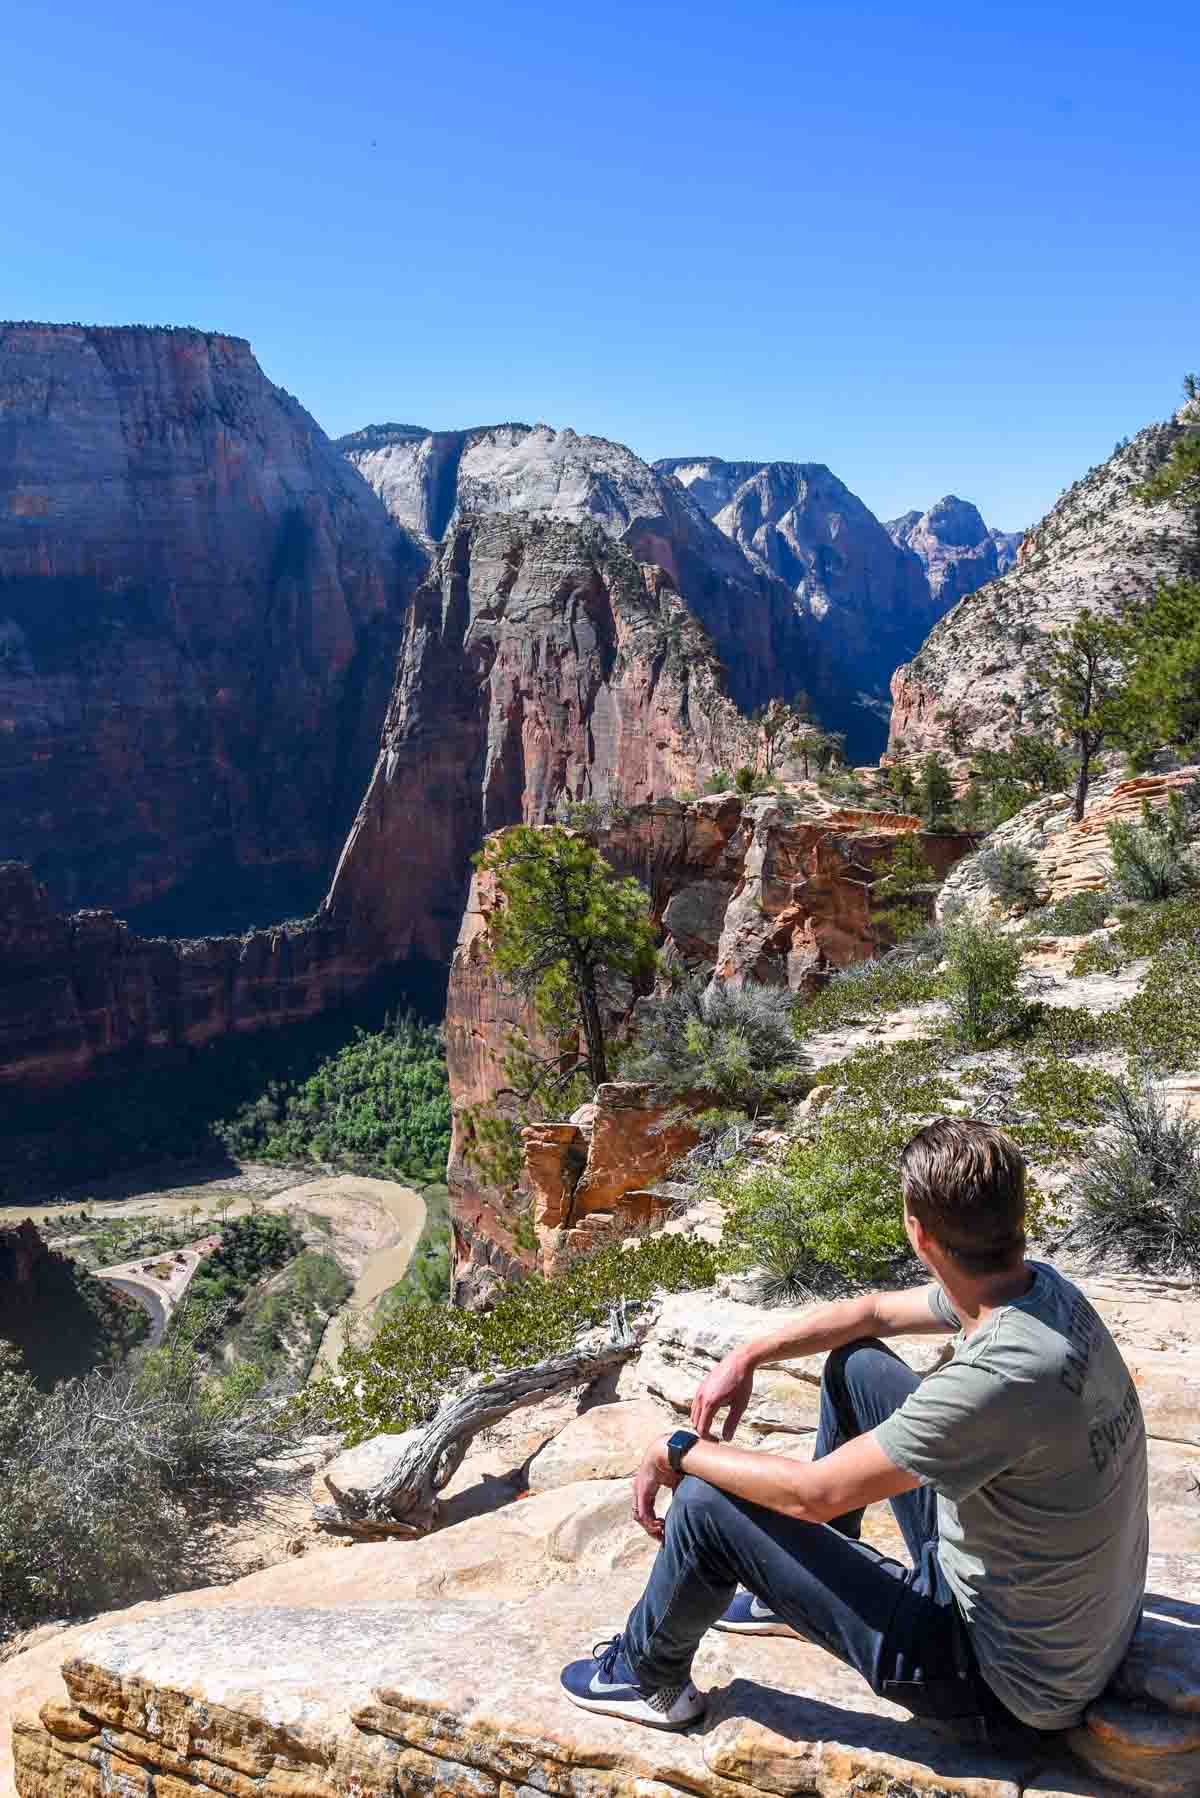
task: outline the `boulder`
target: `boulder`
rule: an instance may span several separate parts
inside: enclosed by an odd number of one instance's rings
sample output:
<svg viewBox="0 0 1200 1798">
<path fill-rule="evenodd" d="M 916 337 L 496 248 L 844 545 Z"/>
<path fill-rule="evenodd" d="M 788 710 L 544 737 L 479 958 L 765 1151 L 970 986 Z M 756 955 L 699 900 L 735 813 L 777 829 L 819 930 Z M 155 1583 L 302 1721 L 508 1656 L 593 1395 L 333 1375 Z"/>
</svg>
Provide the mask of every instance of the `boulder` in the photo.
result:
<svg viewBox="0 0 1200 1798">
<path fill-rule="evenodd" d="M 532 1458 L 527 1476 L 530 1492 L 543 1493 L 579 1480 L 626 1479 L 636 1471 L 652 1439 L 678 1426 L 672 1411 L 649 1400 L 635 1400 L 591 1407 L 573 1420 Z"/>
</svg>

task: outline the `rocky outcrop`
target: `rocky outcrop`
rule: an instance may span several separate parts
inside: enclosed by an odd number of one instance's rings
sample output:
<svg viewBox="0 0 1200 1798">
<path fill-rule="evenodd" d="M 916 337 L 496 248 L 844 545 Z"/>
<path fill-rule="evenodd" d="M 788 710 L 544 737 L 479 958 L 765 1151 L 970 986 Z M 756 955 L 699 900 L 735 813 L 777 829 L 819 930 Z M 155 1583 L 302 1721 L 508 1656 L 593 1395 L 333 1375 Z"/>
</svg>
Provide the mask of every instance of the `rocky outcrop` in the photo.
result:
<svg viewBox="0 0 1200 1798">
<path fill-rule="evenodd" d="M 989 1748 L 922 1725 L 812 1643 L 708 1634 L 694 1672 L 711 1705 L 702 1728 L 672 1737 L 578 1711 L 560 1696 L 558 1669 L 620 1626 L 648 1573 L 656 1547 L 631 1521 L 628 1476 L 646 1442 L 664 1431 L 718 1357 L 766 1326 L 764 1312 L 701 1292 L 666 1300 L 638 1362 L 647 1389 L 670 1386 L 670 1395 L 562 1408 L 516 1484 L 480 1472 L 463 1520 L 420 1540 L 322 1548 L 220 1587 L 175 1596 L 66 1631 L 0 1667 L 0 1794 L 12 1798 L 4 1764 L 11 1745 L 19 1798 L 211 1798 L 425 1798 L 436 1792 L 507 1798 L 534 1792 L 617 1798 L 776 1798 L 779 1793 L 907 1798 L 1116 1798 L 1116 1793 L 1193 1794 L 1200 1788 L 1197 1527 L 1187 1474 L 1200 1452 L 1196 1415 L 1177 1402 L 1182 1366 L 1197 1378 L 1195 1291 L 1131 1279 L 1089 1282 L 1088 1295 L 1121 1346 L 1138 1387 L 1150 1437 L 1151 1556 L 1145 1617 L 1117 1679 L 1069 1736 L 1020 1736 Z M 817 1357 L 764 1371 L 755 1382 L 764 1399 L 739 1425 L 738 1444 L 808 1458 L 821 1364 Z M 903 1557 L 887 1506 L 869 1507 L 864 1535 L 885 1553 Z M 920 1370 L 932 1364 L 938 1346 L 900 1345 Z"/>
<path fill-rule="evenodd" d="M 1085 607 L 1112 615 L 1149 597 L 1161 580 L 1174 578 L 1192 545 L 1191 522 L 1180 509 L 1166 502 L 1145 506 L 1136 489 L 1169 455 L 1184 433 L 1200 429 L 1200 404 L 1191 401 L 1170 423 L 1151 425 L 1072 485 L 1041 523 L 1024 537 L 1015 568 L 964 598 L 937 624 L 915 658 L 895 672 L 889 752 L 917 756 L 933 750 L 951 758 L 977 747 L 1002 748 L 1016 732 L 1037 729 L 1044 718 L 1047 651 Z"/>
<path fill-rule="evenodd" d="M 840 700 L 837 724 L 847 731 L 852 759 L 868 759 L 882 745 L 882 733 L 871 733 L 872 708 L 884 709 L 889 675 L 923 637 L 949 601 L 931 591 L 921 559 L 897 543 L 864 504 L 823 464 L 780 462 L 760 464 L 677 458 L 655 464 L 686 488 L 755 565 L 777 576 L 795 594 L 797 603 L 817 621 Z"/>
<path fill-rule="evenodd" d="M 665 571 L 639 562 L 600 527 L 493 514 L 464 517 L 456 524 L 414 601 L 375 771 L 338 866 L 326 909 L 381 961 L 397 960 L 417 949 L 436 959 L 448 959 L 462 920 L 472 855 L 487 832 L 518 822 L 545 822 L 569 801 L 618 799 L 627 804 L 694 784 L 717 761 L 716 738 L 733 713 L 709 644 Z"/>
<path fill-rule="evenodd" d="M 695 1146 L 700 1134 L 693 1119 L 677 1104 L 665 1104 L 653 1089 L 634 1082 L 609 1082 L 597 1088 L 595 1101 L 582 1108 L 582 1115 L 565 1123 L 543 1122 L 524 1128 L 525 1178 L 538 1245 L 540 1271 L 549 1278 L 573 1258 L 600 1247 L 606 1237 L 663 1223 L 670 1210 L 670 1198 L 653 1190 L 682 1155 Z"/>
<path fill-rule="evenodd" d="M 887 868 L 898 836 L 920 831 L 914 817 L 834 808 L 814 800 L 805 808 L 770 799 L 744 801 L 733 795 L 720 795 L 688 803 L 662 802 L 640 807 L 597 832 L 597 844 L 619 873 L 635 875 L 650 895 L 653 918 L 662 930 L 664 959 L 736 984 L 759 982 L 811 993 L 832 971 L 875 954 L 878 940 L 871 923 L 870 883 Z M 466 1287 L 533 1261 L 532 1246 L 518 1247 L 518 1212 L 468 1164 L 466 1114 L 477 1105 L 507 1107 L 510 1101 L 504 1065 L 510 1031 L 537 1032 L 527 1008 L 494 977 L 485 948 L 496 899 L 489 878 L 475 876 L 451 966 L 446 1019 L 447 1052 L 455 1114 L 449 1169 L 459 1277 Z M 591 1227 L 576 1213 L 583 1174 L 603 1156 L 605 1172 L 584 1186 L 598 1213 L 652 1214 L 647 1191 L 679 1153 L 658 1137 L 662 1113 L 623 1105 L 614 1124 L 612 1155 L 605 1130 L 591 1147 L 574 1124 L 541 1124 L 530 1154 L 540 1182 L 536 1204 L 546 1247 L 554 1232 Z M 921 835 L 922 853 L 940 878 L 975 844 L 968 835 Z M 623 1162 L 621 1142 L 645 1145 L 652 1160 L 633 1154 Z"/>
<path fill-rule="evenodd" d="M 627 550 L 636 562 L 658 566 L 712 639 L 738 703 L 749 708 L 777 695 L 790 697 L 799 685 L 820 689 L 819 645 L 789 590 L 760 566 L 751 564 L 678 484 L 656 472 L 620 443 L 543 425 L 506 424 L 467 431 L 435 432 L 416 439 L 406 427 L 369 429 L 341 441 L 347 456 L 379 494 L 394 520 L 430 545 L 449 541 L 469 516 L 532 521 L 557 526 L 586 526 Z"/>
<path fill-rule="evenodd" d="M 246 869 L 320 890 L 362 795 L 378 745 L 405 605 L 423 564 L 419 551 L 298 403 L 264 377 L 244 339 L 199 331 L 0 324 L 0 855 L 28 861 L 60 907 L 94 903 L 127 907 L 191 889 L 196 929 L 234 871 Z"/>
<path fill-rule="evenodd" d="M 5 1212 L 0 1209 L 0 1348 L 16 1349 L 21 1367 L 46 1388 L 61 1379 L 84 1374 L 100 1363 L 111 1361 L 146 1334 L 146 1318 L 136 1303 L 97 1280 L 71 1258 L 49 1248 L 31 1219 L 5 1227 Z"/>
<path fill-rule="evenodd" d="M 224 1036 L 295 1023 L 343 1001 L 370 982 L 374 965 L 354 952 L 342 926 L 317 920 L 222 938 L 172 940 L 139 936 L 109 911 L 92 910 L 65 917 L 52 911 L 47 891 L 22 863 L 0 863 L 0 1092 L 32 1092 L 64 1086 L 135 1059 L 145 1060 L 187 1046 L 198 1047 Z"/>
<path fill-rule="evenodd" d="M 884 525 L 897 546 L 915 555 L 924 567 L 934 599 L 946 608 L 1014 565 L 1022 535 L 988 528 L 975 505 L 949 494 L 923 513 L 913 510 Z"/>
<path fill-rule="evenodd" d="M 1148 774 L 1126 778 L 1114 773 L 1092 785 L 1083 819 L 1075 823 L 1072 801 L 1062 793 L 1033 801 L 989 836 L 985 851 L 961 861 L 948 876 L 938 895 L 938 914 L 946 916 L 959 909 L 985 918 L 1002 910 L 988 879 L 989 855 L 1007 846 L 1023 851 L 1033 859 L 1038 904 L 1056 903 L 1083 891 L 1101 892 L 1111 885 L 1115 865 L 1107 828 L 1114 823 L 1139 823 L 1145 807 L 1157 813 L 1165 810 L 1170 794 L 1194 785 L 1200 778 L 1200 764 L 1161 774 Z"/>
</svg>

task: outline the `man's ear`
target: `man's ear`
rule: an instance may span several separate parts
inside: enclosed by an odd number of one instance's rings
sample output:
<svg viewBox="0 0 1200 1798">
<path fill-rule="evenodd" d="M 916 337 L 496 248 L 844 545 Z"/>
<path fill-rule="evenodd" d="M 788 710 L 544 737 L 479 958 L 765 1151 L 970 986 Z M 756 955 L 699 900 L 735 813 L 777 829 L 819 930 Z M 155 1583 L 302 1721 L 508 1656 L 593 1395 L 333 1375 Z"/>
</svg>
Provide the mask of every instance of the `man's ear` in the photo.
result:
<svg viewBox="0 0 1200 1798">
<path fill-rule="evenodd" d="M 904 1210 L 905 1225 L 909 1240 L 915 1254 L 924 1262 L 928 1252 L 928 1236 L 919 1220 L 910 1212 L 906 1206 Z"/>
</svg>

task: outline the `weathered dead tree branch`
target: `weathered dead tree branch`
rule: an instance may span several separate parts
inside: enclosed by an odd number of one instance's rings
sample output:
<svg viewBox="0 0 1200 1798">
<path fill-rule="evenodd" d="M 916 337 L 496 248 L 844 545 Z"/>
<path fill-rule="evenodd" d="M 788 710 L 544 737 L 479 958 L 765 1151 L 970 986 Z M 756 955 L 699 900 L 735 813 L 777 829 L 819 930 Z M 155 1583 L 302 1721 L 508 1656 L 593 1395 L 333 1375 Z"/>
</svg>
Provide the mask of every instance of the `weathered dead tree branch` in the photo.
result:
<svg viewBox="0 0 1200 1798">
<path fill-rule="evenodd" d="M 567 1351 L 532 1365 L 475 1378 L 462 1393 L 446 1398 L 431 1421 L 406 1444 L 392 1472 L 371 1488 L 341 1490 L 327 1478 L 335 1504 L 314 1506 L 313 1520 L 330 1532 L 361 1537 L 417 1537 L 428 1533 L 439 1520 L 439 1494 L 460 1466 L 475 1435 L 512 1413 L 572 1387 L 587 1385 L 626 1362 L 639 1350 L 658 1307 L 641 1304 L 616 1308 L 608 1326 L 581 1336 Z"/>
</svg>

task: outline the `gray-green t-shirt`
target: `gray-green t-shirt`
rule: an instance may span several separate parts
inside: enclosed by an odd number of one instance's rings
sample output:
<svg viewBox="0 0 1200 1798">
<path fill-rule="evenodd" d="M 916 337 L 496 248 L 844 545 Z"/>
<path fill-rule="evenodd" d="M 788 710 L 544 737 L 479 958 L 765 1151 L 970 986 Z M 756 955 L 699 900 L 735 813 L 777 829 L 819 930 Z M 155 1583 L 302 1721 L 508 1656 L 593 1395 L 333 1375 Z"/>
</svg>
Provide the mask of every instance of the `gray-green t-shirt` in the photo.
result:
<svg viewBox="0 0 1200 1798">
<path fill-rule="evenodd" d="M 1140 1402 L 1130 1374 L 1107 1329 L 1081 1291 L 1047 1265 L 1033 1262 L 1034 1282 L 1025 1296 L 996 1310 L 971 1336 L 956 1336 L 952 1353 L 873 1434 L 889 1459 L 938 1493 L 939 1561 L 969 1627 L 982 1672 L 995 1693 L 1016 1716 L 1038 1729 L 1072 1726 L 1117 1669 L 1136 1627 L 1143 1597 L 1148 1544 L 1146 1446 Z M 929 1295 L 933 1316 L 953 1328 L 961 1323 L 939 1286 Z"/>
</svg>

